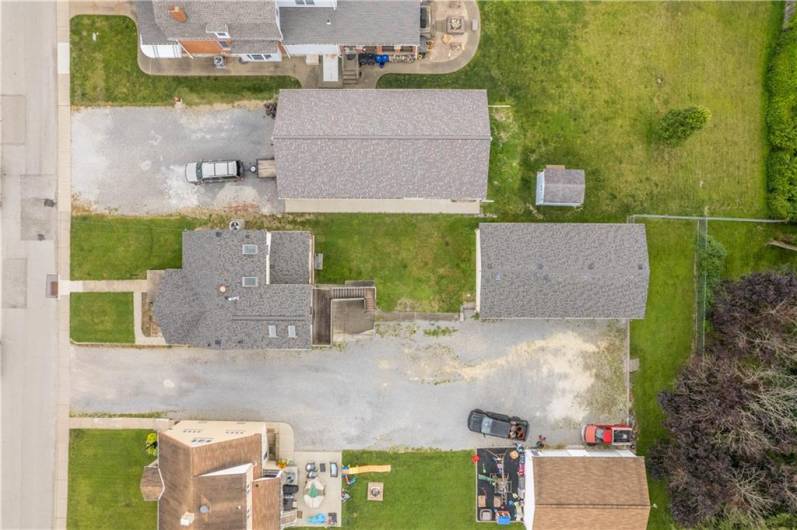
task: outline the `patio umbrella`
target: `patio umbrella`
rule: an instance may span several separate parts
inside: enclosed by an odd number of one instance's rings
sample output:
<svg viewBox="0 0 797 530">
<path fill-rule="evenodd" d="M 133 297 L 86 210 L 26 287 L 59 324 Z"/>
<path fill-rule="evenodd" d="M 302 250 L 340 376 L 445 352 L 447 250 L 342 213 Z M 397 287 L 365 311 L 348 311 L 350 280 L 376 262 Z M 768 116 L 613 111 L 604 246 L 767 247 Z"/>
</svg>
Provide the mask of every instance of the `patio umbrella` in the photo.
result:
<svg viewBox="0 0 797 530">
<path fill-rule="evenodd" d="M 311 508 L 319 508 L 324 499 L 324 485 L 317 479 L 312 479 L 307 482 L 305 488 L 303 499 L 306 505 Z"/>
</svg>

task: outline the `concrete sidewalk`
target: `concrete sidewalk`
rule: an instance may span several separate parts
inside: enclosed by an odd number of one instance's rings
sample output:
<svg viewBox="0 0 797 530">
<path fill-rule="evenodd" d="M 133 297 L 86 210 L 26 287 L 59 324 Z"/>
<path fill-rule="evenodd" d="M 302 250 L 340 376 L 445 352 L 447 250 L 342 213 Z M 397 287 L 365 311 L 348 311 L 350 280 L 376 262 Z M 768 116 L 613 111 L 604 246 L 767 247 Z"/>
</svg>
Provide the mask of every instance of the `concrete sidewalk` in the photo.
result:
<svg viewBox="0 0 797 530">
<path fill-rule="evenodd" d="M 169 429 L 174 423 L 171 419 L 167 418 L 113 417 L 69 417 L 69 429 L 150 429 L 158 432 Z"/>
</svg>

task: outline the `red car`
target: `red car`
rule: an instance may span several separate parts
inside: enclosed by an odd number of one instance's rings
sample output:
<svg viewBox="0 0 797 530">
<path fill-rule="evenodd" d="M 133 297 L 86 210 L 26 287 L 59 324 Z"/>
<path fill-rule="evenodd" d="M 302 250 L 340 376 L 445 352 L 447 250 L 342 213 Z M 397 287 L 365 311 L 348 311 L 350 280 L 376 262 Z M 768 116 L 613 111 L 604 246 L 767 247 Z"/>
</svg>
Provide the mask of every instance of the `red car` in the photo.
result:
<svg viewBox="0 0 797 530">
<path fill-rule="evenodd" d="M 601 445 L 619 447 L 627 447 L 632 445 L 633 441 L 633 430 L 631 426 L 623 424 L 606 425 L 592 424 L 587 424 L 582 429 L 582 439 L 585 444 L 590 445 Z"/>
</svg>

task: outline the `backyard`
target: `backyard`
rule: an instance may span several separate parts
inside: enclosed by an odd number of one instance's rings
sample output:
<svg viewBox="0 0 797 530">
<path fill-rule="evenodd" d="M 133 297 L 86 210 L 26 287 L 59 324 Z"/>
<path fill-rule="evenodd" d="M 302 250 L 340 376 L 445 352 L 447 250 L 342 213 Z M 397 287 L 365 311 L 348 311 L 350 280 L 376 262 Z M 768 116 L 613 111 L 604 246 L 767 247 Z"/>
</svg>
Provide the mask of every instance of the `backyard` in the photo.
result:
<svg viewBox="0 0 797 530">
<path fill-rule="evenodd" d="M 69 479 L 67 525 L 68 530 L 115 528 L 150 530 L 156 525 L 157 503 L 144 501 L 139 490 L 139 482 L 143 468 L 155 458 L 145 453 L 144 444 L 148 430 L 70 430 L 69 461 Z"/>
</svg>

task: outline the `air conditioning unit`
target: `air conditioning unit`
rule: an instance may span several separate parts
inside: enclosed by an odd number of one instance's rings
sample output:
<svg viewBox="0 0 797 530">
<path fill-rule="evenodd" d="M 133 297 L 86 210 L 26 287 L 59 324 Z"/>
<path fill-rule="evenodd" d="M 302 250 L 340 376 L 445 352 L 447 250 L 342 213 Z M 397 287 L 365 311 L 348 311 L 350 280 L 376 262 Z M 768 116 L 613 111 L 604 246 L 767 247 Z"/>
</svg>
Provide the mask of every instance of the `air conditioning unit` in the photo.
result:
<svg viewBox="0 0 797 530">
<path fill-rule="evenodd" d="M 213 57 L 213 63 L 215 68 L 220 69 L 224 69 L 225 67 L 225 60 L 224 56 L 219 55 Z"/>
<path fill-rule="evenodd" d="M 229 229 L 233 231 L 236 231 L 244 228 L 245 223 L 243 219 L 234 219 L 229 222 Z"/>
</svg>

